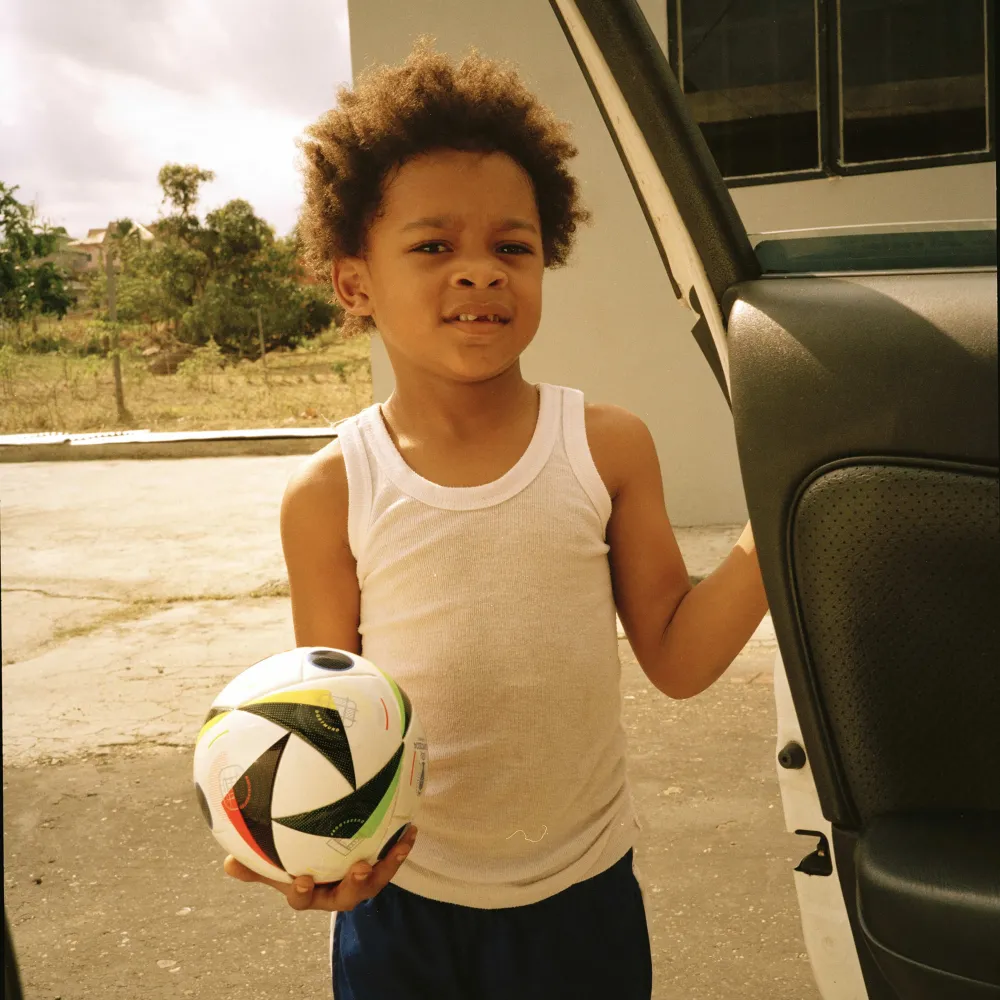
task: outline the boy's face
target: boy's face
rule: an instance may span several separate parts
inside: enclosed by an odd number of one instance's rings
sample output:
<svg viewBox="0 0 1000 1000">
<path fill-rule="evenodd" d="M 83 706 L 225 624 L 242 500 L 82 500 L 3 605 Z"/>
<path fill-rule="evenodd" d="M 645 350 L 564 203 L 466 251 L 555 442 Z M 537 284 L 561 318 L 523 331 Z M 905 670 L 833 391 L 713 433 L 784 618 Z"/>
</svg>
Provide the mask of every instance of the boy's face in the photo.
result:
<svg viewBox="0 0 1000 1000">
<path fill-rule="evenodd" d="M 366 257 L 336 261 L 332 275 L 340 302 L 353 314 L 373 316 L 398 377 L 410 374 L 463 382 L 485 381 L 510 368 L 533 338 L 539 324 L 544 263 L 540 223 L 531 177 L 505 153 L 476 153 L 447 150 L 424 154 L 405 163 L 387 182 L 379 215 L 369 230 Z M 499 316 L 500 320 L 459 321 L 458 315 Z"/>
</svg>

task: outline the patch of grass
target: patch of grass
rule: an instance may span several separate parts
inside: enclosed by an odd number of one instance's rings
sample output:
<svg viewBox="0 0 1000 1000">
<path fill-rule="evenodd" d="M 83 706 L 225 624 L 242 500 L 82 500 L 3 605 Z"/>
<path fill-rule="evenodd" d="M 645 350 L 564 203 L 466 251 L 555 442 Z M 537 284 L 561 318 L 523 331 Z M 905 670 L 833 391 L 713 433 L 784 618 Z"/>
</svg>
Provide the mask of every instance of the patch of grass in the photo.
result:
<svg viewBox="0 0 1000 1000">
<path fill-rule="evenodd" d="M 256 599 L 265 598 L 290 597 L 290 590 L 288 582 L 286 579 L 270 580 L 251 591 L 248 596 Z"/>
<path fill-rule="evenodd" d="M 108 626 L 139 620 L 169 602 L 151 598 L 139 598 L 80 625 L 68 627 L 58 627 L 54 630 L 48 645 L 91 634 Z"/>
<path fill-rule="evenodd" d="M 149 329 L 140 326 L 122 331 L 122 367 L 125 401 L 134 418 L 133 426 L 154 431 L 210 430 L 271 427 L 321 427 L 357 412 L 372 403 L 369 338 L 362 335 L 345 341 L 334 329 L 293 351 L 269 353 L 264 360 L 228 362 L 224 367 L 190 365 L 176 375 L 152 375 L 141 351 L 151 336 Z M 66 320 L 59 324 L 49 320 L 39 325 L 39 333 L 51 341 L 61 338 L 61 349 L 44 353 L 21 352 L 8 342 L 0 346 L 0 433 L 60 432 L 75 433 L 121 429 L 117 423 L 111 358 L 96 354 L 82 355 L 92 328 L 85 322 Z"/>
<path fill-rule="evenodd" d="M 46 645 L 50 645 L 71 639 L 92 634 L 106 627 L 136 621 L 177 604 L 255 599 L 288 598 L 289 590 L 287 580 L 279 579 L 268 581 L 247 593 L 241 594 L 212 592 L 188 595 L 137 598 L 121 605 L 106 613 L 79 625 L 63 628 L 57 627 Z"/>
</svg>

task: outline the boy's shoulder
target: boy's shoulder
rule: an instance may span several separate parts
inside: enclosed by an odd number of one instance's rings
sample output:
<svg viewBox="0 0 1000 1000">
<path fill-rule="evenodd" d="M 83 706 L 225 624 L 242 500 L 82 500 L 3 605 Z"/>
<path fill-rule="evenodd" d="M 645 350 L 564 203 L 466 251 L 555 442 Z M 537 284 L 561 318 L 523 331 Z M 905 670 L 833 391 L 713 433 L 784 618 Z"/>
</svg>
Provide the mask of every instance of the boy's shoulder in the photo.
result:
<svg viewBox="0 0 1000 1000">
<path fill-rule="evenodd" d="M 655 446 L 648 428 L 642 419 L 624 408 L 614 404 L 597 402 L 584 402 L 584 417 L 588 445 L 595 465 L 612 499 L 639 463 L 648 462 L 651 454 L 655 459 Z"/>
<path fill-rule="evenodd" d="M 326 445 L 312 454 L 297 467 L 288 484 L 288 488 L 299 491 L 325 488 L 343 490 L 346 497 L 347 483 L 347 475 L 342 440 L 344 425 L 351 424 L 356 425 L 366 411 L 361 411 L 330 425 L 334 436 Z"/>
<path fill-rule="evenodd" d="M 584 401 L 584 412 L 587 431 L 612 436 L 620 436 L 639 433 L 647 427 L 641 418 L 623 407 L 609 403 Z"/>
<path fill-rule="evenodd" d="M 290 480 L 290 484 L 301 485 L 319 483 L 332 483 L 342 479 L 346 484 L 346 466 L 341 442 L 338 435 L 324 446 L 309 456 L 298 466 Z"/>
<path fill-rule="evenodd" d="M 335 438 L 303 461 L 292 474 L 286 486 L 282 503 L 283 513 L 292 518 L 310 519 L 312 515 L 344 514 L 345 522 L 348 503 L 348 480 L 343 452 L 339 438 Z"/>
</svg>

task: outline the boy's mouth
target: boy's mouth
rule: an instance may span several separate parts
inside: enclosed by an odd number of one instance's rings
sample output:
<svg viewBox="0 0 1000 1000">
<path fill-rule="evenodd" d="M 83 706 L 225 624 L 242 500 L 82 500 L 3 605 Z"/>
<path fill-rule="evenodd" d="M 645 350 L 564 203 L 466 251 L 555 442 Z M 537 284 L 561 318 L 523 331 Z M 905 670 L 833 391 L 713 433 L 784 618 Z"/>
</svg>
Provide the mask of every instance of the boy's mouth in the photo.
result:
<svg viewBox="0 0 1000 1000">
<path fill-rule="evenodd" d="M 450 318 L 446 322 L 475 323 L 485 325 L 493 324 L 500 325 L 505 325 L 510 321 L 496 314 L 477 315 L 473 314 L 460 314 Z"/>
<path fill-rule="evenodd" d="M 511 311 L 506 305 L 498 301 L 493 302 L 469 303 L 454 308 L 452 312 L 445 317 L 445 321 L 451 323 L 474 324 L 483 326 L 498 325 L 507 325 L 511 320 Z"/>
</svg>

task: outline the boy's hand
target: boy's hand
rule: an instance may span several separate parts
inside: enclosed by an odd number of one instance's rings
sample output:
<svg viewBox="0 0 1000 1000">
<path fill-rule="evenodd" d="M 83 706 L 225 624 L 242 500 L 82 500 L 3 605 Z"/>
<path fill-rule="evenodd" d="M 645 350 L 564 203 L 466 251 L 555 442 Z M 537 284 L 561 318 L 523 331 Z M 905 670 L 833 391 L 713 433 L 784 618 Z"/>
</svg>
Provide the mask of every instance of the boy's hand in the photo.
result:
<svg viewBox="0 0 1000 1000">
<path fill-rule="evenodd" d="M 411 825 L 385 858 L 372 866 L 365 862 L 356 863 L 340 882 L 316 886 L 311 876 L 297 876 L 292 883 L 285 883 L 266 878 L 246 867 L 230 855 L 225 859 L 224 868 L 227 875 L 245 882 L 260 882 L 276 888 L 285 895 L 290 906 L 296 910 L 350 911 L 361 902 L 372 897 L 390 882 L 407 856 L 416 836 L 416 829 Z"/>
</svg>

